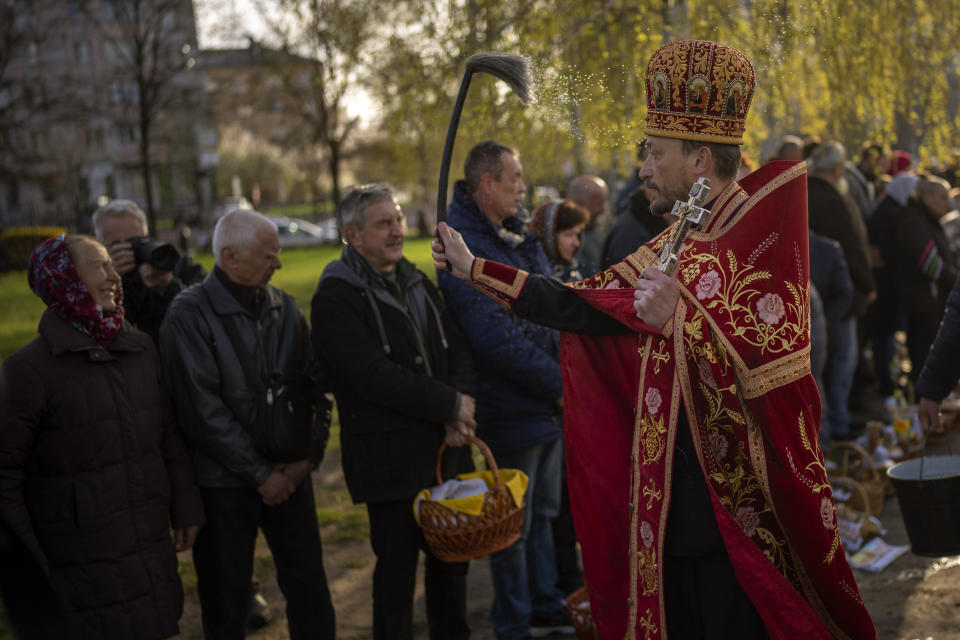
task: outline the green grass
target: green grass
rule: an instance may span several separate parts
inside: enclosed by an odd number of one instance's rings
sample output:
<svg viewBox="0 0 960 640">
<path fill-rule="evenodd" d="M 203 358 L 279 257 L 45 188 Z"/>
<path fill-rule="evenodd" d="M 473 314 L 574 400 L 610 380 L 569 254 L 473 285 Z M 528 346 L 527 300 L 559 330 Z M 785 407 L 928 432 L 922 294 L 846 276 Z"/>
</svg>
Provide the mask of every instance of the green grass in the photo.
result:
<svg viewBox="0 0 960 640">
<path fill-rule="evenodd" d="M 309 221 L 312 220 L 315 212 L 314 205 L 310 203 L 278 205 L 269 208 L 262 212 L 267 215 L 274 216 L 281 216 L 305 219 Z M 322 203 L 316 206 L 316 212 L 323 218 L 333 217 L 334 213 L 334 209 L 332 203 Z"/>
<path fill-rule="evenodd" d="M 28 289 L 26 271 L 11 271 L 0 275 L 0 357 L 7 357 L 35 337 L 39 319 L 46 306 Z M 294 296 L 302 310 L 309 316 L 310 301 L 315 290 L 318 279 L 326 264 L 341 255 L 342 245 L 285 250 L 281 254 L 282 269 L 275 274 L 271 283 Z M 405 255 L 434 280 L 435 274 L 430 255 L 429 238 L 409 238 L 406 243 Z M 213 265 L 213 255 L 201 254 L 196 259 L 209 270 Z"/>
<path fill-rule="evenodd" d="M 364 541 L 369 538 L 369 524 L 368 517 L 365 507 L 361 505 L 353 505 L 348 502 L 329 507 L 319 506 L 316 509 L 318 521 L 325 542 Z"/>
<path fill-rule="evenodd" d="M 189 595 L 196 591 L 197 585 L 197 576 L 194 564 L 192 560 L 192 555 L 182 558 L 178 558 L 178 572 L 180 576 L 183 588 L 184 594 Z"/>
</svg>

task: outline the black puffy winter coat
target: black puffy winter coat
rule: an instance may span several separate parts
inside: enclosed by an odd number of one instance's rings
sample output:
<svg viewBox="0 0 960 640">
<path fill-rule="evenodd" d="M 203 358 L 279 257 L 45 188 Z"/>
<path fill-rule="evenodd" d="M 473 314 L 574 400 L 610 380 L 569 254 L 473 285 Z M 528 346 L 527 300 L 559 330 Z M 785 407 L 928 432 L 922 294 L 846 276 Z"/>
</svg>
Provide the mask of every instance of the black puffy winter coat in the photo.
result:
<svg viewBox="0 0 960 640">
<path fill-rule="evenodd" d="M 169 398 L 162 384 L 159 359 L 151 339 L 128 324 L 106 350 L 48 310 L 40 319 L 39 337 L 10 357 L 3 365 L 3 408 L 0 414 L 0 518 L 36 555 L 67 610 L 71 639 L 149 639 L 175 635 L 184 602 L 170 529 L 203 524 L 203 509 L 183 439 L 175 424 Z"/>
</svg>

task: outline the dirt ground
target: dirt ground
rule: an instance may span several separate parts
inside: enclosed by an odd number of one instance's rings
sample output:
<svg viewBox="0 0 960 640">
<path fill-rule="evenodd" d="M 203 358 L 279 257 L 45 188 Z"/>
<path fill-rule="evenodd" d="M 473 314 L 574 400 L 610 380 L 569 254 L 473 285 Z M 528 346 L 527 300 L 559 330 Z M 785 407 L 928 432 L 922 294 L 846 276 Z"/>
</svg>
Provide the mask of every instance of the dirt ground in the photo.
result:
<svg viewBox="0 0 960 640">
<path fill-rule="evenodd" d="M 855 572 L 862 595 L 877 627 L 880 640 L 960 640 L 960 557 L 942 558 L 923 558 L 908 552 L 880 573 Z M 371 640 L 371 591 L 374 557 L 366 540 L 348 539 L 332 542 L 327 537 L 329 527 L 324 527 L 325 563 L 337 616 L 338 640 Z M 493 594 L 488 560 L 471 562 L 468 591 L 468 612 L 474 640 L 492 640 L 494 636 L 489 619 L 489 609 Z M 258 550 L 258 574 L 264 595 L 271 604 L 274 618 L 270 625 L 247 637 L 259 640 L 279 640 L 287 638 L 282 596 L 264 546 Z M 889 544 L 905 545 L 909 543 L 896 497 L 887 498 L 880 520 L 888 532 L 884 538 Z M 344 495 L 343 477 L 339 469 L 339 456 L 333 451 L 313 479 L 319 495 L 325 491 Z M 190 590 L 181 624 L 181 638 L 187 640 L 203 639 L 196 590 Z M 421 585 L 417 590 L 414 618 L 416 640 L 427 638 L 423 592 Z M 950 439 L 951 451 L 960 453 L 960 430 L 953 429 Z M 946 445 L 931 447 L 931 453 L 946 453 Z M 552 636 L 560 640 L 570 640 L 576 636 Z M 183 560 L 189 561 L 189 554 L 184 554 Z"/>
</svg>

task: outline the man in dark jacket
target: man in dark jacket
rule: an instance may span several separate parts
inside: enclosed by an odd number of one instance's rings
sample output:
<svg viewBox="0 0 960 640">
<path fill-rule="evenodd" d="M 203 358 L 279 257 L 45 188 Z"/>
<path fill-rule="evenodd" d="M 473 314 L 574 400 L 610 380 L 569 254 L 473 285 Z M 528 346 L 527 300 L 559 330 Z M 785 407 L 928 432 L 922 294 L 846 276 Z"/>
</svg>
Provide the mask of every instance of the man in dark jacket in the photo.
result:
<svg viewBox="0 0 960 640">
<path fill-rule="evenodd" d="M 924 429 L 942 433 L 941 419 L 939 409 L 940 404 L 956 386 L 960 375 L 960 280 L 958 280 L 949 294 L 943 320 L 916 384 L 916 394 L 919 399 L 918 408 L 919 417 Z"/>
<path fill-rule="evenodd" d="M 471 345 L 478 372 L 477 421 L 480 437 L 490 446 L 500 467 L 521 469 L 529 476 L 526 517 L 521 538 L 512 546 L 490 557 L 496 597 L 491 614 L 497 639 L 512 640 L 557 629 L 573 633 L 566 618 L 562 594 L 557 587 L 557 572 L 551 523 L 558 513 L 561 494 L 562 436 L 562 387 L 555 331 L 521 318 L 446 272 L 439 273 L 439 285 L 452 312 Z M 474 254 L 547 276 L 552 273 L 538 238 L 525 229 L 525 222 L 518 213 L 526 190 L 522 169 L 516 150 L 491 140 L 476 145 L 469 153 L 465 165 L 465 180 L 456 182 L 448 216 L 450 224 L 460 230 Z"/>
<path fill-rule="evenodd" d="M 810 231 L 809 241 L 811 290 L 816 290 L 823 308 L 825 335 L 818 336 L 825 339 L 825 354 L 829 353 L 834 341 L 843 341 L 835 336 L 844 330 L 844 324 L 853 296 L 853 288 L 841 246 L 835 241 L 818 235 Z M 819 438 L 825 451 L 831 440 L 831 431 L 828 414 L 821 417 Z M 827 388 L 822 379 L 815 375 L 822 397 L 828 397 Z M 823 374 L 825 378 L 828 374 L 826 362 L 831 362 L 829 356 L 824 360 Z M 820 346 L 815 335 L 812 339 L 812 349 L 816 349 Z M 829 372 L 829 376 L 832 380 L 837 372 Z M 836 365 L 836 359 L 831 363 Z"/>
<path fill-rule="evenodd" d="M 847 313 L 831 335 L 825 383 L 827 387 L 826 405 L 833 439 L 842 439 L 851 437 L 850 418 L 848 404 L 853 376 L 857 366 L 858 352 L 856 329 L 857 318 L 861 317 L 875 298 L 875 285 L 870 265 L 867 235 L 864 223 L 854 203 L 840 193 L 836 186 L 845 173 L 846 152 L 840 143 L 828 142 L 819 146 L 808 160 L 808 208 L 810 229 L 817 234 L 837 241 L 842 248 L 854 289 L 853 303 Z"/>
<path fill-rule="evenodd" d="M 912 376 L 915 381 L 923 366 L 938 329 L 948 293 L 957 279 L 956 259 L 939 221 L 949 210 L 949 185 L 941 177 L 929 176 L 918 183 L 915 197 L 910 200 L 896 231 L 899 246 L 894 267 L 894 279 L 898 306 L 905 312 L 908 349 L 912 366 Z"/>
<path fill-rule="evenodd" d="M 346 482 L 355 502 L 366 503 L 370 521 L 371 545 L 377 557 L 373 590 L 374 640 L 412 640 L 412 614 L 419 550 L 426 551 L 425 593 L 431 640 L 464 640 L 470 636 L 466 618 L 466 563 L 444 563 L 431 553 L 412 513 L 413 500 L 419 491 L 434 484 L 438 452 L 444 441 L 451 446 L 443 458 L 450 473 L 473 470 L 465 436 L 474 432 L 474 379 L 469 349 L 445 311 L 437 288 L 402 255 L 405 226 L 404 216 L 389 186 L 375 184 L 357 187 L 342 200 L 337 219 L 347 244 L 340 259 L 327 264 L 312 302 L 312 340 L 318 356 L 332 377 L 341 423 L 342 460 Z"/>
<path fill-rule="evenodd" d="M 566 198 L 585 208 L 590 214 L 590 218 L 582 234 L 582 244 L 576 255 L 582 277 L 590 277 L 599 271 L 604 237 L 604 220 L 609 192 L 606 182 L 598 176 L 588 175 L 582 175 L 573 179 L 567 187 Z"/>
<path fill-rule="evenodd" d="M 864 220 L 870 219 L 875 211 L 876 203 L 876 193 L 875 184 L 882 167 L 886 167 L 889 163 L 889 149 L 883 144 L 871 141 L 865 141 L 861 147 L 860 158 L 857 164 L 850 163 L 846 170 L 845 174 L 850 196 L 854 201 Z"/>
<path fill-rule="evenodd" d="M 184 291 L 172 302 L 161 329 L 161 354 L 181 426 L 188 440 L 207 515 L 207 525 L 198 537 L 194 551 L 205 636 L 209 639 L 243 637 L 257 531 L 262 528 L 277 567 L 278 581 L 286 601 L 290 638 L 334 638 L 334 614 L 322 561 L 322 551 L 309 472 L 312 464 L 319 461 L 326 438 L 325 426 L 313 423 L 314 405 L 323 402 L 314 382 L 318 369 L 310 347 L 308 323 L 291 296 L 267 284 L 279 266 L 277 229 L 267 218 L 256 212 L 237 210 L 220 219 L 212 236 L 217 268 L 203 282 Z"/>
<path fill-rule="evenodd" d="M 601 260 L 601 269 L 605 270 L 624 259 L 667 228 L 671 222 L 661 215 L 653 213 L 650 209 L 650 197 L 655 196 L 652 192 L 648 195 L 648 189 L 641 184 L 628 198 L 628 212 L 618 217 L 605 238 Z"/>
<path fill-rule="evenodd" d="M 868 223 L 868 229 L 873 259 L 874 275 L 877 286 L 877 297 L 866 315 L 864 324 L 869 333 L 879 394 L 885 398 L 893 394 L 894 384 L 890 366 L 895 352 L 895 332 L 904 328 L 903 311 L 897 303 L 895 281 L 895 266 L 900 245 L 896 236 L 897 229 L 905 213 L 910 194 L 915 190 L 918 178 L 915 174 L 900 173 L 887 185 L 885 195 L 878 205 Z"/>
</svg>

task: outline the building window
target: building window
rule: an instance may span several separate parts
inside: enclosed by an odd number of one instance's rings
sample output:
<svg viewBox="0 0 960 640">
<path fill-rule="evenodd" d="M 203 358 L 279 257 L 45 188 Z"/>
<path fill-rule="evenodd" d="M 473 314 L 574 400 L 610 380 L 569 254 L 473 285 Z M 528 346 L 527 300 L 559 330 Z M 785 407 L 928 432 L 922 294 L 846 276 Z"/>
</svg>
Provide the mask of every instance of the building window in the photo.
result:
<svg viewBox="0 0 960 640">
<path fill-rule="evenodd" d="M 91 53 L 89 44 L 82 42 L 74 43 L 74 49 L 75 59 L 78 65 L 89 66 L 91 62 Z"/>
<path fill-rule="evenodd" d="M 120 125 L 117 129 L 120 143 L 126 145 L 135 143 L 138 138 L 137 131 L 135 127 L 131 125 Z"/>
<path fill-rule="evenodd" d="M 31 134 L 32 142 L 32 146 L 35 153 L 43 155 L 42 154 L 46 153 L 47 147 L 47 140 L 45 132 L 34 132 Z"/>
<path fill-rule="evenodd" d="M 110 100 L 115 104 L 138 104 L 139 98 L 139 89 L 137 83 L 132 81 L 116 81 L 109 85 Z"/>
<path fill-rule="evenodd" d="M 103 130 L 99 127 L 89 127 L 86 132 L 87 144 L 88 149 L 95 151 L 103 151 L 104 137 Z"/>
</svg>

